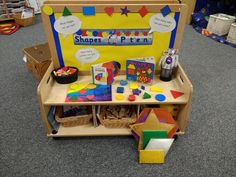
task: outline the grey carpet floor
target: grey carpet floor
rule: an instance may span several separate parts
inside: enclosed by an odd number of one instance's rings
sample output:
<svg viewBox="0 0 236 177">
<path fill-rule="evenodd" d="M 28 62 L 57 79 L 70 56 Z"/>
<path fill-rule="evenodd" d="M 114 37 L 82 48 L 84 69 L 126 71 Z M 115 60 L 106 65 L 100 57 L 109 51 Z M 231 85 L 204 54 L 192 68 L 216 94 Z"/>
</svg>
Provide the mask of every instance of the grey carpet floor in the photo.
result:
<svg viewBox="0 0 236 177">
<path fill-rule="evenodd" d="M 231 177 L 235 176 L 236 172 L 236 98 L 236 49 L 222 44 L 217 43 L 202 36 L 194 31 L 191 26 L 186 26 L 182 45 L 181 62 L 193 84 L 194 89 L 192 109 L 186 135 L 182 136 L 175 142 L 167 156 L 165 164 L 161 165 L 140 165 L 138 162 L 138 156 L 136 143 L 132 137 L 99 137 L 71 138 L 59 140 L 55 140 L 46 137 L 46 133 L 41 121 L 36 94 L 36 91 L 38 83 L 34 77 L 28 72 L 22 59 L 22 48 L 32 46 L 46 41 L 44 32 L 40 18 L 37 18 L 36 25 L 30 27 L 22 28 L 14 34 L 9 36 L 0 36 L 0 134 L 0 177 L 70 177 L 79 176 L 83 177 L 88 176 L 108 177 L 115 176 L 125 177 L 138 176 L 161 176 L 166 177 L 170 176 L 183 177 L 210 177 L 214 176 Z"/>
</svg>

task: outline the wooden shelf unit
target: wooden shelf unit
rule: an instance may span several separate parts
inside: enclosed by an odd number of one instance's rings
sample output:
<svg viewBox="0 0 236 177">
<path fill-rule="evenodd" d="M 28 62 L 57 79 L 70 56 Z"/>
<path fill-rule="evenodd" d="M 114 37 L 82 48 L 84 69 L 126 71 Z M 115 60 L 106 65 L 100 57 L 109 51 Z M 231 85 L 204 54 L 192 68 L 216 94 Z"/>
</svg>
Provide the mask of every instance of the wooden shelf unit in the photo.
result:
<svg viewBox="0 0 236 177">
<path fill-rule="evenodd" d="M 59 84 L 54 81 L 51 75 L 52 69 L 60 67 L 58 54 L 55 41 L 53 35 L 50 18 L 46 14 L 42 13 L 42 17 L 52 57 L 52 62 L 40 83 L 37 91 L 41 114 L 44 125 L 46 128 L 47 136 L 52 137 L 63 137 L 86 136 L 120 136 L 131 135 L 131 132 L 129 128 L 107 128 L 101 125 L 95 128 L 92 124 L 73 127 L 66 127 L 60 126 L 58 132 L 55 134 L 52 133 L 52 129 L 47 119 L 48 113 L 51 107 L 52 106 L 75 105 L 91 105 L 93 108 L 100 105 L 131 105 L 129 104 L 138 105 L 150 105 L 171 104 L 175 104 L 179 106 L 179 113 L 175 118 L 180 130 L 177 134 L 184 135 L 187 125 L 191 105 L 193 88 L 191 83 L 180 64 L 178 66 L 172 81 L 168 82 L 163 82 L 159 80 L 157 74 L 152 84 L 164 89 L 164 94 L 166 97 L 166 101 L 162 102 L 155 101 L 155 96 L 157 93 L 150 92 L 150 85 L 145 85 L 147 92 L 151 94 L 153 98 L 146 100 L 142 99 L 141 96 L 136 99 L 136 101 L 132 102 L 127 101 L 127 96 L 130 92 L 130 91 L 127 85 L 125 94 L 126 99 L 122 101 L 115 100 L 116 93 L 116 89 L 121 79 L 125 79 L 125 75 L 121 75 L 115 78 L 115 82 L 112 86 L 113 93 L 112 97 L 112 101 L 100 102 L 77 102 L 69 103 L 65 102 L 67 90 L 69 85 L 68 84 L 64 85 Z M 172 48 L 179 49 L 181 43 L 184 27 L 186 21 L 187 7 L 183 4 L 179 4 L 179 1 L 175 0 L 171 0 L 167 1 L 163 0 L 148 0 L 144 1 L 138 0 L 116 0 L 112 1 L 104 0 L 89 0 L 85 2 L 84 0 L 73 0 L 69 1 L 61 0 L 47 0 L 44 4 L 53 8 L 54 13 L 62 13 L 64 7 L 66 6 L 73 13 L 82 12 L 82 7 L 88 5 L 96 7 L 96 13 L 104 13 L 104 8 L 108 6 L 113 6 L 116 13 L 120 13 L 120 8 L 127 5 L 131 11 L 135 12 L 143 6 L 149 9 L 149 13 L 158 13 L 162 7 L 166 4 L 170 7 L 171 11 L 179 13 L 179 19 L 174 39 Z M 85 75 L 91 72 L 86 71 L 78 76 L 78 82 L 91 82 L 91 75 Z M 176 99 L 172 97 L 170 90 L 176 90 L 184 93 L 184 95 Z"/>
<path fill-rule="evenodd" d="M 101 125 L 95 128 L 92 124 L 88 125 L 73 127 L 66 127 L 60 126 L 59 130 L 57 134 L 52 134 L 52 129 L 50 125 L 47 120 L 47 116 L 51 106 L 74 105 L 90 105 L 94 106 L 99 105 L 126 105 L 130 104 L 139 105 L 168 104 L 176 104 L 180 106 L 180 111 L 176 119 L 177 124 L 180 128 L 180 132 L 177 134 L 184 134 L 187 125 L 191 103 L 192 97 L 192 85 L 181 66 L 179 65 L 177 70 L 176 75 L 171 82 L 164 82 L 159 80 L 156 75 L 153 84 L 164 89 L 164 93 L 167 98 L 165 102 L 159 102 L 155 100 L 155 95 L 158 93 L 151 93 L 149 90 L 150 85 L 145 85 L 146 91 L 152 95 L 152 98 L 147 100 L 143 100 L 140 95 L 135 102 L 131 102 L 127 100 L 119 101 L 115 99 L 116 89 L 119 84 L 119 80 L 126 77 L 122 75 L 115 79 L 116 80 L 112 87 L 113 93 L 112 95 L 113 101 L 99 102 L 73 102 L 67 103 L 65 102 L 66 94 L 69 84 L 59 84 L 54 81 L 51 75 L 52 70 L 54 69 L 53 64 L 51 64 L 48 69 L 46 73 L 40 83 L 38 87 L 38 95 L 42 117 L 45 126 L 47 130 L 47 135 L 51 137 L 57 137 L 80 136 L 96 136 L 131 135 L 131 132 L 129 128 L 107 128 Z M 185 93 L 183 96 L 175 100 L 170 93 L 171 89 L 180 91 Z M 91 81 L 91 76 L 79 76 L 79 83 Z M 125 95 L 127 96 L 129 93 L 129 89 L 127 85 L 127 91 Z"/>
</svg>

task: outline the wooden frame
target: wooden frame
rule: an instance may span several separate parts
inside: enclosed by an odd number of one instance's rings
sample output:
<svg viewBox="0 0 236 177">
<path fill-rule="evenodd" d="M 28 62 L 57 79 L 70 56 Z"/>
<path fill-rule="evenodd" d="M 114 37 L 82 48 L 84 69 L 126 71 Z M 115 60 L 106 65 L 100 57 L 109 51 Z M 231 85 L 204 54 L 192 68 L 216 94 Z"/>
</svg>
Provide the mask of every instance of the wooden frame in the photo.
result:
<svg viewBox="0 0 236 177">
<path fill-rule="evenodd" d="M 59 65 L 58 62 L 57 54 L 51 28 L 46 28 L 46 32 L 52 56 L 53 63 L 50 65 L 39 85 L 37 91 L 42 118 L 44 125 L 46 128 L 47 136 L 54 137 L 81 136 L 96 136 L 131 135 L 130 129 L 126 128 L 106 128 L 101 125 L 95 128 L 92 124 L 88 125 L 73 127 L 60 127 L 57 134 L 52 134 L 52 129 L 47 119 L 47 116 L 51 106 L 61 105 L 90 105 L 94 108 L 99 105 L 114 105 L 121 104 L 125 105 L 132 104 L 138 105 L 147 104 L 176 104 L 180 106 L 180 111 L 176 119 L 178 125 L 181 130 L 176 134 L 184 134 L 187 126 L 191 104 L 193 87 L 191 83 L 180 64 L 178 66 L 175 75 L 171 82 L 162 82 L 155 75 L 154 83 L 158 83 L 159 86 L 165 88 L 164 94 L 165 94 L 167 98 L 165 102 L 159 102 L 154 99 L 151 99 L 147 101 L 142 99 L 138 99 L 134 102 L 130 102 L 126 100 L 122 101 L 112 100 L 114 101 L 100 102 L 80 102 L 66 103 L 65 98 L 68 85 L 57 84 L 53 79 L 51 75 L 52 70 Z M 115 12 L 125 5 L 130 5 L 129 8 L 131 9 L 144 4 L 150 12 L 155 12 L 161 8 L 165 2 L 156 0 L 149 1 L 133 0 L 126 1 L 114 0 L 112 5 L 115 7 Z M 184 23 L 185 25 L 186 6 L 182 4 L 176 4 L 175 1 L 168 1 L 171 9 L 175 11 L 181 12 L 174 45 L 174 48 L 179 49 L 183 33 Z M 62 0 L 58 0 L 56 1 L 46 1 L 44 5 L 49 5 L 53 8 L 54 12 L 62 11 L 65 5 L 73 12 L 77 11 L 81 11 L 81 6 L 86 5 L 83 0 L 72 0 L 67 4 L 61 4 L 66 2 Z M 89 5 L 96 6 L 96 11 L 103 11 L 104 7 L 104 4 L 108 5 L 112 3 L 105 0 L 88 0 Z M 184 95 L 176 101 L 168 91 L 172 89 L 184 92 Z M 87 81 L 91 80 L 91 76 L 85 75 L 88 73 L 80 73 L 79 81 Z M 43 21 L 45 26 L 49 25 L 49 16 L 42 14 Z M 115 89 L 120 84 L 116 82 L 112 85 L 113 93 L 116 93 Z M 115 79 L 120 80 L 126 76 L 122 75 Z M 94 118 L 96 117 L 95 112 L 93 112 Z M 115 94 L 111 95 L 114 99 Z M 125 96 L 127 96 L 126 92 Z"/>
</svg>

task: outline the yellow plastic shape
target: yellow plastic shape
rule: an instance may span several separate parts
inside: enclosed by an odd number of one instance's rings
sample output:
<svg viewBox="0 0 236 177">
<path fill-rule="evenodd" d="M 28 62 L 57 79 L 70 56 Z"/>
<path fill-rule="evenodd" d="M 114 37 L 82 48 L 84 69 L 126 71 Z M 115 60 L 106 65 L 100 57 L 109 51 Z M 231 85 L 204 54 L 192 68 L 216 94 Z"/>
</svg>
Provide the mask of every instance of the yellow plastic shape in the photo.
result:
<svg viewBox="0 0 236 177">
<path fill-rule="evenodd" d="M 153 85 L 150 89 L 150 91 L 154 92 L 158 92 L 162 93 L 163 92 L 163 88 L 158 87 L 154 86 Z"/>
<path fill-rule="evenodd" d="M 117 100 L 124 100 L 124 95 L 120 94 L 117 94 L 116 97 Z"/>
<path fill-rule="evenodd" d="M 131 83 L 130 85 L 130 89 L 137 89 L 138 88 L 138 84 L 134 83 Z"/>
<path fill-rule="evenodd" d="M 139 163 L 160 163 L 160 164 L 164 163 L 164 151 L 163 149 L 159 149 L 157 150 L 140 150 L 139 153 Z"/>
<path fill-rule="evenodd" d="M 43 12 L 47 15 L 49 16 L 53 14 L 53 10 L 51 6 L 45 5 L 43 8 Z"/>
</svg>

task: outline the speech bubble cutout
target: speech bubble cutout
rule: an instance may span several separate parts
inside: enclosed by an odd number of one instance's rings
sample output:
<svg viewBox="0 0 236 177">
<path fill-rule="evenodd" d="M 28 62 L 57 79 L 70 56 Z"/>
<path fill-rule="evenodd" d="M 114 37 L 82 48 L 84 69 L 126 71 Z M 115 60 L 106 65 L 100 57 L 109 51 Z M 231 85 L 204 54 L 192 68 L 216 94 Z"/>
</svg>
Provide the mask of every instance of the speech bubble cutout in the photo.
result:
<svg viewBox="0 0 236 177">
<path fill-rule="evenodd" d="M 75 55 L 76 59 L 81 62 L 82 66 L 85 63 L 91 63 L 95 61 L 99 58 L 99 53 L 96 49 L 92 48 L 84 48 L 79 50 L 78 50 Z"/>
<path fill-rule="evenodd" d="M 78 31 L 81 27 L 81 22 L 79 18 L 75 16 L 71 16 L 73 15 L 69 16 L 62 16 L 57 20 L 55 21 L 54 26 L 55 30 L 59 33 L 63 34 L 64 38 L 65 37 L 70 34 L 72 34 Z"/>
<path fill-rule="evenodd" d="M 150 18 L 150 19 L 149 23 L 151 27 L 151 31 L 150 29 L 149 33 L 155 32 L 153 31 L 162 32 L 171 32 L 176 26 L 176 22 L 174 18 L 172 16 L 168 15 L 164 17 L 161 13 L 159 13 L 154 15 Z"/>
</svg>

